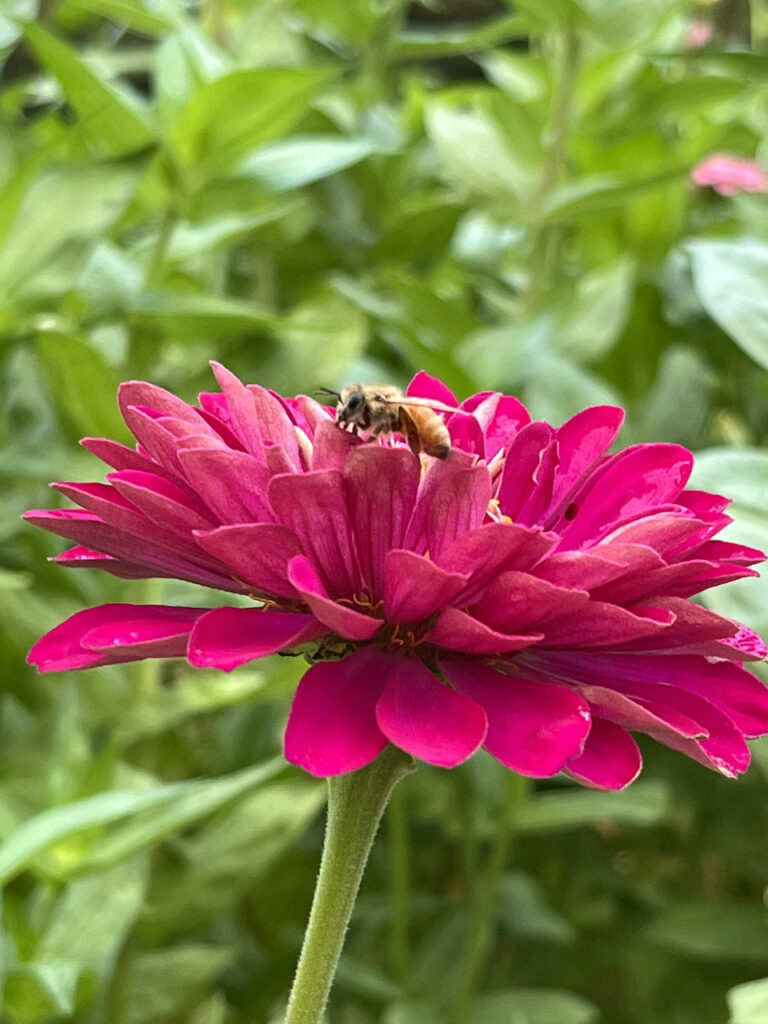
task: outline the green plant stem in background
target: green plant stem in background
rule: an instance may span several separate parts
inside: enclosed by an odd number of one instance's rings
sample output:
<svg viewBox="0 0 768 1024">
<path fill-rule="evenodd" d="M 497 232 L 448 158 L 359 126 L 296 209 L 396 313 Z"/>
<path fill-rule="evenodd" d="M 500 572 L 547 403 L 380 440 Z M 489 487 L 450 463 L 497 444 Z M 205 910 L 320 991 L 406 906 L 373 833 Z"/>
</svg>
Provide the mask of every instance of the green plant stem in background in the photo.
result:
<svg viewBox="0 0 768 1024">
<path fill-rule="evenodd" d="M 750 32 L 752 49 L 757 52 L 768 52 L 768 0 L 750 0 Z"/>
<path fill-rule="evenodd" d="M 554 67 L 549 119 L 545 136 L 545 150 L 540 179 L 531 204 L 532 213 L 528 285 L 525 297 L 525 311 L 530 315 L 536 311 L 541 299 L 548 292 L 554 259 L 557 227 L 545 223 L 546 204 L 556 185 L 567 154 L 569 132 L 573 116 L 573 103 L 579 69 L 580 41 L 575 31 L 567 30 L 555 36 L 552 48 L 552 59 Z"/>
<path fill-rule="evenodd" d="M 470 911 L 466 946 L 461 961 L 457 995 L 454 1005 L 452 1024 L 464 1024 L 471 1019 L 471 1005 L 481 971 L 485 963 L 491 943 L 498 887 L 508 856 L 520 811 L 529 789 L 529 779 L 510 772 L 506 782 L 506 797 L 498 830 L 492 842 L 483 873 L 475 886 Z"/>
<path fill-rule="evenodd" d="M 388 827 L 391 862 L 391 887 L 390 944 L 391 964 L 394 976 L 401 984 L 406 978 L 410 956 L 409 939 L 409 895 L 411 883 L 407 819 L 403 790 L 398 789 L 393 792 L 388 809 Z"/>
<path fill-rule="evenodd" d="M 391 745 L 372 764 L 361 770 L 329 779 L 329 792 L 326 830 L 322 858 L 312 906 L 301 953 L 289 1000 L 285 1024 L 317 1024 L 321 1020 L 336 970 L 344 939 L 366 863 L 378 826 L 392 790 L 398 781 L 415 768 L 413 759 Z"/>
</svg>

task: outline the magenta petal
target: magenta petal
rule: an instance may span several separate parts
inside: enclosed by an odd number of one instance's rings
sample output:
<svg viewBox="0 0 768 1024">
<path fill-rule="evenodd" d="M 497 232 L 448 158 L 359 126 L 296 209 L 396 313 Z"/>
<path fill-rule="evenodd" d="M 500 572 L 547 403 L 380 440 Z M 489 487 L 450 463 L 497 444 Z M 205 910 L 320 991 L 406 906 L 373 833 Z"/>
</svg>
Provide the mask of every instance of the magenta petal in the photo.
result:
<svg viewBox="0 0 768 1024">
<path fill-rule="evenodd" d="M 423 554 L 427 552 L 435 561 L 454 541 L 479 527 L 483 521 L 491 494 L 490 476 L 485 466 L 466 468 L 464 464 L 452 458 L 444 461 L 433 460 L 421 484 L 416 505 L 403 546 Z"/>
<path fill-rule="evenodd" d="M 507 523 L 496 523 L 486 524 L 459 538 L 435 559 L 437 565 L 447 572 L 455 574 L 470 574 L 471 578 L 462 599 L 467 603 L 477 599 L 489 582 L 504 569 L 529 570 L 552 549 L 556 541 L 554 535 L 543 534 L 540 530 Z"/>
<path fill-rule="evenodd" d="M 153 472 L 157 470 L 156 464 L 126 445 L 109 439 L 87 437 L 80 440 L 80 444 L 108 465 L 116 470 L 133 469 Z"/>
<path fill-rule="evenodd" d="M 255 608 L 239 608 L 225 607 L 209 611 L 198 620 L 190 636 L 188 656 L 190 663 L 200 668 L 217 668 L 228 671 L 252 660 L 305 644 L 329 631 L 312 615 L 278 612 Z"/>
<path fill-rule="evenodd" d="M 316 776 L 325 777 L 357 770 L 375 759 L 388 743 L 376 722 L 376 705 L 382 692 L 392 659 L 378 651 L 364 649 L 355 652 L 340 661 L 315 664 L 302 678 L 295 694 L 285 733 L 284 753 L 287 760 Z"/>
<path fill-rule="evenodd" d="M 141 537 L 125 533 L 103 522 L 97 515 L 77 509 L 59 509 L 46 511 L 36 510 L 24 514 L 24 519 L 67 539 L 148 570 L 144 575 L 170 576 L 218 589 L 239 592 L 242 588 L 229 577 L 218 571 L 218 567 L 203 566 L 192 560 L 185 549 L 176 551 Z M 200 551 L 199 561 L 209 562 Z"/>
<path fill-rule="evenodd" d="M 626 449 L 609 459 L 588 481 L 584 495 L 575 499 L 579 507 L 577 517 L 562 531 L 561 550 L 571 550 L 600 537 L 614 524 L 675 499 L 683 488 L 692 470 L 693 458 L 690 452 L 678 445 L 658 443 L 637 445 Z"/>
<path fill-rule="evenodd" d="M 237 578 L 252 587 L 256 592 L 290 598 L 296 598 L 296 590 L 288 580 L 288 564 L 292 558 L 303 553 L 298 540 L 290 530 L 277 524 L 224 525 L 215 530 L 197 532 L 195 536 L 198 544 L 207 552 L 229 568 Z"/>
<path fill-rule="evenodd" d="M 617 436 L 624 420 L 624 410 L 618 407 L 598 406 L 580 411 L 556 430 L 556 436 L 559 459 L 557 478 L 553 495 L 553 503 L 564 501 L 569 493 L 609 448 Z"/>
<path fill-rule="evenodd" d="M 434 675 L 422 662 L 400 658 L 395 663 L 389 674 L 384 691 L 376 707 L 376 716 L 380 728 L 390 741 L 415 757 L 441 767 L 453 767 L 463 762 L 477 750 L 485 738 L 487 727 L 486 714 L 475 702 L 440 683 Z"/>
<path fill-rule="evenodd" d="M 522 650 L 537 643 L 543 639 L 543 634 L 539 632 L 508 634 L 498 632 L 459 609 L 449 606 L 441 610 L 435 624 L 428 634 L 429 642 L 445 649 L 468 654 L 499 654 Z"/>
<path fill-rule="evenodd" d="M 524 405 L 516 398 L 496 393 L 485 393 L 466 400 L 460 407 L 465 411 L 471 411 L 481 427 L 485 440 L 485 457 L 489 461 L 502 449 L 507 450 L 520 429 L 530 422 L 530 416 Z"/>
<path fill-rule="evenodd" d="M 27 658 L 28 662 L 37 666 L 40 672 L 72 670 L 143 659 L 147 657 L 179 657 L 185 654 L 188 635 L 196 620 L 206 613 L 206 609 L 183 607 L 107 604 L 76 613 L 49 632 L 34 645 Z"/>
<path fill-rule="evenodd" d="M 201 503 L 192 501 L 187 494 L 173 483 L 158 475 L 134 470 L 125 470 L 110 474 L 107 478 L 117 491 L 126 498 L 154 522 L 166 529 L 185 534 L 192 530 L 210 528 L 213 524 L 213 519 Z"/>
<path fill-rule="evenodd" d="M 639 642 L 652 649 L 661 642 L 657 638 L 658 634 L 673 627 L 676 615 L 663 609 L 637 608 L 634 612 L 609 603 L 593 600 L 560 619 L 549 622 L 541 627 L 545 635 L 543 645 L 547 647 L 565 647 L 614 646 L 632 641 Z"/>
<path fill-rule="evenodd" d="M 568 759 L 579 753 L 590 727 L 590 714 L 587 702 L 572 689 L 553 683 L 537 682 L 498 672 L 488 666 L 467 660 L 444 659 L 441 666 L 447 677 L 459 690 L 483 708 L 488 720 L 488 730 L 484 745 L 492 755 L 509 768 L 522 774 L 535 777 L 548 777 L 560 770 Z"/>
<path fill-rule="evenodd" d="M 370 639 L 381 629 L 384 622 L 330 599 L 317 571 L 310 561 L 303 555 L 296 555 L 288 565 L 288 579 L 318 619 L 334 632 L 347 639 L 360 641 Z"/>
<path fill-rule="evenodd" d="M 47 560 L 67 568 L 76 568 L 99 569 L 120 578 L 131 579 L 167 578 L 169 574 L 131 564 L 130 562 L 107 555 L 80 545 L 76 545 L 56 556 L 51 557 Z"/>
<path fill-rule="evenodd" d="M 413 377 L 406 390 L 406 394 L 410 397 L 419 397 L 434 400 L 447 406 L 454 408 L 458 407 L 458 399 L 442 381 L 422 370 Z"/>
<path fill-rule="evenodd" d="M 592 725 L 582 753 L 569 761 L 565 768 L 565 773 L 580 783 L 593 788 L 609 790 L 621 790 L 636 779 L 642 767 L 642 758 L 636 743 L 628 733 L 613 723 L 600 718 L 593 718 Z"/>
<path fill-rule="evenodd" d="M 274 521 L 274 516 L 266 496 L 266 491 L 271 475 L 265 466 L 247 453 L 221 447 L 182 449 L 179 453 L 179 461 L 188 481 L 222 524 L 235 524 Z"/>
<path fill-rule="evenodd" d="M 467 583 L 468 575 L 446 573 L 424 556 L 405 550 L 393 550 L 387 554 L 385 566 L 385 588 L 384 609 L 388 620 L 406 623 L 414 623 L 427 618 L 439 608 L 450 601 Z"/>
<path fill-rule="evenodd" d="M 583 590 L 561 588 L 523 572 L 509 571 L 500 574 L 490 583 L 482 597 L 471 609 L 471 614 L 493 628 L 502 631 L 513 630 L 518 631 L 539 629 L 542 624 L 552 619 L 574 614 L 589 601 L 589 594 Z"/>
<path fill-rule="evenodd" d="M 170 417 L 188 422 L 193 425 L 201 433 L 207 432 L 208 428 L 196 409 L 170 392 L 158 386 L 142 381 L 129 381 L 121 384 L 118 390 L 118 403 L 124 417 L 129 424 L 132 408 L 141 407 L 151 410 L 158 416 Z"/>
<path fill-rule="evenodd" d="M 361 439 L 350 432 L 342 429 L 331 420 L 322 420 L 315 431 L 311 459 L 311 467 L 313 471 L 319 471 L 331 469 L 342 470 L 349 455 L 364 442 Z"/>
<path fill-rule="evenodd" d="M 344 491 L 342 474 L 337 470 L 325 470 L 298 475 L 281 475 L 273 478 L 268 491 L 269 502 L 279 522 L 291 529 L 298 538 L 304 551 L 319 572 L 329 592 L 338 595 L 350 596 L 361 591 L 359 562 L 356 556 L 354 537 L 348 513 Z"/>
<path fill-rule="evenodd" d="M 419 459 L 409 450 L 364 446 L 349 456 L 344 467 L 345 485 L 350 518 L 356 538 L 363 578 L 371 595 L 379 598 L 384 594 L 385 578 L 385 560 L 388 552 L 402 547 L 405 534 L 414 506 L 419 485 L 421 469 Z"/>
</svg>

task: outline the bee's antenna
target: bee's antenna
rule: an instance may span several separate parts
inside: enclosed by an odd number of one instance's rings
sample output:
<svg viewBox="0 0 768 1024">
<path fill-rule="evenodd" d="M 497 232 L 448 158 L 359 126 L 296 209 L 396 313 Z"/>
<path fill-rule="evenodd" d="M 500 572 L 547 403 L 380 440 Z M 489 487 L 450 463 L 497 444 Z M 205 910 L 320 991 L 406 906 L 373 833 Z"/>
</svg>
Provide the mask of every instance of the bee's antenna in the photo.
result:
<svg viewBox="0 0 768 1024">
<path fill-rule="evenodd" d="M 314 391 L 314 394 L 323 395 L 328 395 L 333 397 L 340 401 L 341 397 L 339 392 L 326 388 L 319 388 Z"/>
</svg>

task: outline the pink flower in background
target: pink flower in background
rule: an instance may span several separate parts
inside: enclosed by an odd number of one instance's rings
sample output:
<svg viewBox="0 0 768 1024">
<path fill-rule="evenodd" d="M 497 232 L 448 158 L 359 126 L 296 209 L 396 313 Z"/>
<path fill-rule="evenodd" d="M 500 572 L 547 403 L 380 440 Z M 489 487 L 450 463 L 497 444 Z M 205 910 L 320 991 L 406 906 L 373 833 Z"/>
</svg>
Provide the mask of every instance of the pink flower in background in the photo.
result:
<svg viewBox="0 0 768 1024">
<path fill-rule="evenodd" d="M 368 445 L 337 427 L 332 412 L 310 398 L 284 399 L 214 366 L 222 393 L 202 394 L 197 408 L 150 384 L 131 382 L 120 388 L 120 408 L 138 443 L 135 449 L 104 439 L 86 439 L 85 446 L 115 469 L 104 482 L 54 485 L 81 508 L 27 513 L 31 521 L 77 544 L 55 560 L 70 567 L 100 568 L 120 577 L 174 577 L 237 595 L 239 602 L 219 607 L 111 604 L 79 612 L 42 637 L 28 657 L 42 671 L 77 669 L 154 657 L 186 657 L 193 665 L 226 670 L 276 652 L 304 653 L 312 663 L 297 688 L 285 735 L 286 758 L 319 777 L 348 772 L 372 762 L 389 742 L 434 765 L 454 767 L 483 746 L 504 765 L 527 776 L 546 777 L 562 770 L 583 784 L 617 790 L 637 777 L 642 761 L 631 731 L 642 732 L 729 777 L 745 771 L 750 757 L 744 738 L 768 732 L 768 691 L 740 663 L 765 657 L 765 646 L 749 629 L 691 602 L 692 594 L 750 574 L 762 552 L 713 538 L 728 521 L 725 498 L 685 488 L 693 463 L 689 451 L 673 444 L 641 444 L 607 455 L 623 421 L 621 409 L 589 408 L 557 428 L 531 419 L 517 399 L 486 391 L 459 403 L 443 384 L 423 373 L 414 378 L 408 393 L 460 409 L 446 417 L 453 450 L 445 461 L 415 456 L 397 434 Z"/>
<path fill-rule="evenodd" d="M 742 192 L 768 192 L 768 175 L 758 164 L 752 161 L 727 154 L 712 154 L 694 167 L 690 176 L 693 184 L 703 187 L 711 187 L 721 195 L 732 196 Z"/>
<path fill-rule="evenodd" d="M 699 49 L 711 42 L 714 36 L 714 27 L 711 22 L 703 18 L 697 18 L 690 22 L 685 35 L 684 44 L 687 49 Z"/>
</svg>

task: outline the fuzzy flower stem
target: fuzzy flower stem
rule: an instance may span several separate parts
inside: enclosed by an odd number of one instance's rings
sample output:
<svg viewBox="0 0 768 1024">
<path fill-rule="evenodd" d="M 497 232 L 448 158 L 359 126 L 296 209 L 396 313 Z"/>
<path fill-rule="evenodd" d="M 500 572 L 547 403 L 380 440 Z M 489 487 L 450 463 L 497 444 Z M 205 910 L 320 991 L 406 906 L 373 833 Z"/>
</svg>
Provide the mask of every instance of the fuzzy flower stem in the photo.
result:
<svg viewBox="0 0 768 1024">
<path fill-rule="evenodd" d="M 361 770 L 330 778 L 326 831 L 320 868 L 305 938 L 290 997 L 284 1024 L 319 1024 L 323 1014 L 366 863 L 378 826 L 392 790 L 398 781 L 415 768 L 413 759 L 393 746 L 389 746 L 373 763 Z"/>
</svg>

